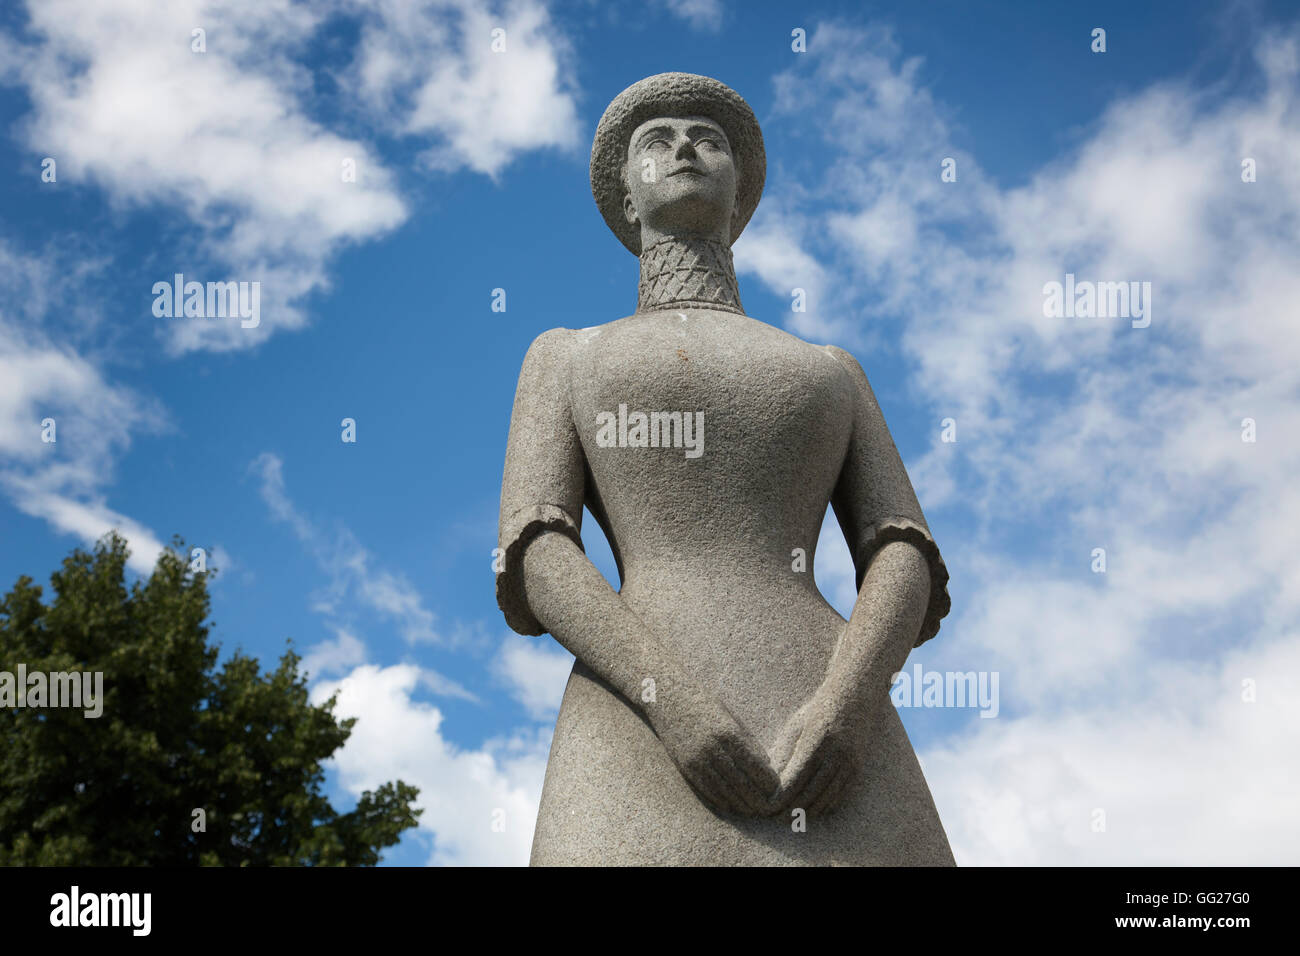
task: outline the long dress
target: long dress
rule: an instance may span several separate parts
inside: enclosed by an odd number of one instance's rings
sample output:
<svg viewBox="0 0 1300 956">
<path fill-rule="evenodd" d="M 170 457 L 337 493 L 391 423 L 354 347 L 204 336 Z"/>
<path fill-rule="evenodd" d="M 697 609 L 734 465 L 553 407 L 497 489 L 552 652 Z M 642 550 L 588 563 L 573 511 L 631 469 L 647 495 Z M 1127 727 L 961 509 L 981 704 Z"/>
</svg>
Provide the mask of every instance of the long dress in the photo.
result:
<svg viewBox="0 0 1300 956">
<path fill-rule="evenodd" d="M 768 749 L 787 719 L 818 687 L 845 622 L 815 586 L 812 560 L 827 504 L 832 500 L 855 561 L 859 587 L 872 555 L 888 540 L 912 540 L 931 564 L 931 604 L 916 644 L 933 636 L 948 605 L 947 574 L 865 374 L 847 351 L 809 344 L 777 328 L 733 312 L 691 309 L 639 314 L 587 330 L 554 329 L 537 337 L 524 361 L 514 407 L 502 490 L 501 541 L 507 561 L 498 579 L 498 599 L 513 630 L 542 634 L 524 593 L 521 554 L 542 529 L 559 530 L 579 543 L 584 504 L 608 537 L 622 579 L 621 598 L 698 679 L 706 683 Z M 577 660 L 557 718 L 532 849 L 531 864 L 761 864 L 954 865 L 954 858 L 915 754 L 888 694 L 882 692 L 865 770 L 834 813 L 808 819 L 802 832 L 789 817 L 751 818 L 715 812 L 687 784 L 648 723 L 619 693 Z M 685 447 L 639 447 L 598 438 L 598 428 L 625 411 L 704 412 L 703 452 L 690 458 Z"/>
</svg>

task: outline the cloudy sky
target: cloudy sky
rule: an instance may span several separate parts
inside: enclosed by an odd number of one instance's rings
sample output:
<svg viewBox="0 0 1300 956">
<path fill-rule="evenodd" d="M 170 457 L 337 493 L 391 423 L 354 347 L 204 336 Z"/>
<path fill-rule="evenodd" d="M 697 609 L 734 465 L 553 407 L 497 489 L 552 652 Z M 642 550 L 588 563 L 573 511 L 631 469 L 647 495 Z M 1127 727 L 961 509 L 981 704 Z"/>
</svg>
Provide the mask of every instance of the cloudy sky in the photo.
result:
<svg viewBox="0 0 1300 956">
<path fill-rule="evenodd" d="M 1001 706 L 992 720 L 972 708 L 902 709 L 959 864 L 1300 863 L 1300 219 L 1300 17 L 1291 3 L 853 4 L 664 0 L 640 4 L 530 0 L 28 0 L 0 11 L 0 586 L 26 573 L 43 581 L 70 549 L 117 527 L 130 539 L 137 574 L 175 534 L 212 554 L 215 637 L 273 662 L 291 638 L 312 672 L 315 693 L 361 721 L 329 772 L 336 804 L 396 776 L 420 786 L 424 817 L 386 859 L 401 865 L 526 863 L 555 712 L 572 659 L 550 640 L 512 636 L 494 604 L 491 567 L 504 446 L 516 376 L 529 341 L 548 328 L 596 326 L 634 310 L 637 263 L 606 230 L 590 197 L 586 164 L 595 123 L 612 96 L 642 76 L 673 69 L 715 75 L 747 97 L 762 124 L 770 163 L 764 202 L 734 251 L 748 313 L 810 340 L 849 348 L 865 365 L 951 572 L 952 615 L 912 660 L 928 670 L 998 672 Z M 260 281 L 260 321 L 156 316 L 153 285 L 181 273 L 188 281 Z M 1045 315 L 1045 283 L 1077 280 L 1150 283 L 1149 320 Z M 842 614 L 853 606 L 851 562 L 833 520 L 816 557 L 819 586 Z M 598 568 L 618 580 L 597 526 L 584 536 Z M 807 312 L 791 311 L 794 287 L 807 290 Z M 342 419 L 356 421 L 356 443 L 341 441 Z M 41 441 L 45 418 L 57 422 L 57 442 Z"/>
</svg>

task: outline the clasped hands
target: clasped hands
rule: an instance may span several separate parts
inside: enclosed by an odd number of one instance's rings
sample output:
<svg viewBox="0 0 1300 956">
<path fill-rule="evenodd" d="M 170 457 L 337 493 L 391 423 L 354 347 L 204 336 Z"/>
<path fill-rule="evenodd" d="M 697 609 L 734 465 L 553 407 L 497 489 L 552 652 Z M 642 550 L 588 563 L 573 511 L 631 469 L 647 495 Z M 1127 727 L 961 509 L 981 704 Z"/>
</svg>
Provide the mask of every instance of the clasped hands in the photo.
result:
<svg viewBox="0 0 1300 956">
<path fill-rule="evenodd" d="M 680 772 L 704 800 L 718 810 L 746 816 L 771 816 L 801 808 L 812 815 L 833 811 L 861 773 L 869 738 L 865 726 L 866 710 L 832 698 L 825 682 L 788 718 L 769 753 L 725 705 L 694 683 L 677 683 L 684 693 L 673 693 L 671 706 L 657 709 L 651 723 Z"/>
</svg>

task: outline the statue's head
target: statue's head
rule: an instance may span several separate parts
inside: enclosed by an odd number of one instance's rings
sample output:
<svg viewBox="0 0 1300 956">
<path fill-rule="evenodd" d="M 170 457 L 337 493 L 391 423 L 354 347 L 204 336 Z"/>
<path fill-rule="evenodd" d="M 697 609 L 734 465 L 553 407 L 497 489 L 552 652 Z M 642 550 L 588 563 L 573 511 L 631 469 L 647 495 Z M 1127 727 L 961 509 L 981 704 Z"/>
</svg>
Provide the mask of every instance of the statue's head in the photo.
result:
<svg viewBox="0 0 1300 956">
<path fill-rule="evenodd" d="M 628 249 L 639 256 L 642 246 L 670 236 L 704 236 L 731 245 L 747 224 L 760 198 L 765 174 L 765 156 L 761 133 L 752 111 L 739 95 L 717 80 L 692 74 L 667 73 L 645 78 L 622 92 L 607 108 L 597 128 L 591 159 L 592 192 L 606 222 Z"/>
</svg>

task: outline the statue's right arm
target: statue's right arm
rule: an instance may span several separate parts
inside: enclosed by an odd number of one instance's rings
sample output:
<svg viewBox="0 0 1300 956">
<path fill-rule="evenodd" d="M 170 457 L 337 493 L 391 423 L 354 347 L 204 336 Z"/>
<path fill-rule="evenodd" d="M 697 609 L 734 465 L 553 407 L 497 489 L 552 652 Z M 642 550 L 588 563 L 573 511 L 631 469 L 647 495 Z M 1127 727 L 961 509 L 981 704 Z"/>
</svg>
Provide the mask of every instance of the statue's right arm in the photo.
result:
<svg viewBox="0 0 1300 956">
<path fill-rule="evenodd" d="M 565 534 L 547 530 L 533 539 L 524 552 L 522 573 L 529 606 L 539 623 L 581 662 L 616 690 L 646 718 L 685 777 L 716 807 L 737 814 L 764 815 L 772 811 L 768 801 L 780 784 L 762 749 L 726 708 L 703 689 L 703 685 L 688 678 L 666 654 L 660 642 L 625 603 L 577 545 Z"/>
<path fill-rule="evenodd" d="M 498 601 L 511 628 L 527 636 L 548 633 L 645 717 L 684 776 L 714 805 L 734 813 L 768 813 L 767 799 L 780 783 L 761 748 L 720 702 L 682 671 L 655 636 L 597 570 L 582 550 L 580 528 L 585 488 L 585 458 L 572 414 L 568 386 L 569 353 L 572 333 L 558 328 L 537 337 L 524 360 L 513 410 L 503 479 L 500 542 L 503 563 L 497 577 Z"/>
<path fill-rule="evenodd" d="M 671 681 L 675 668 L 656 639 L 591 562 L 584 552 L 566 535 L 556 531 L 543 531 L 527 546 L 523 558 L 523 580 L 529 608 L 542 627 L 582 663 L 608 683 L 653 723 L 663 708 L 656 708 L 643 698 L 644 687 L 653 686 L 656 703 L 660 685 Z"/>
</svg>

